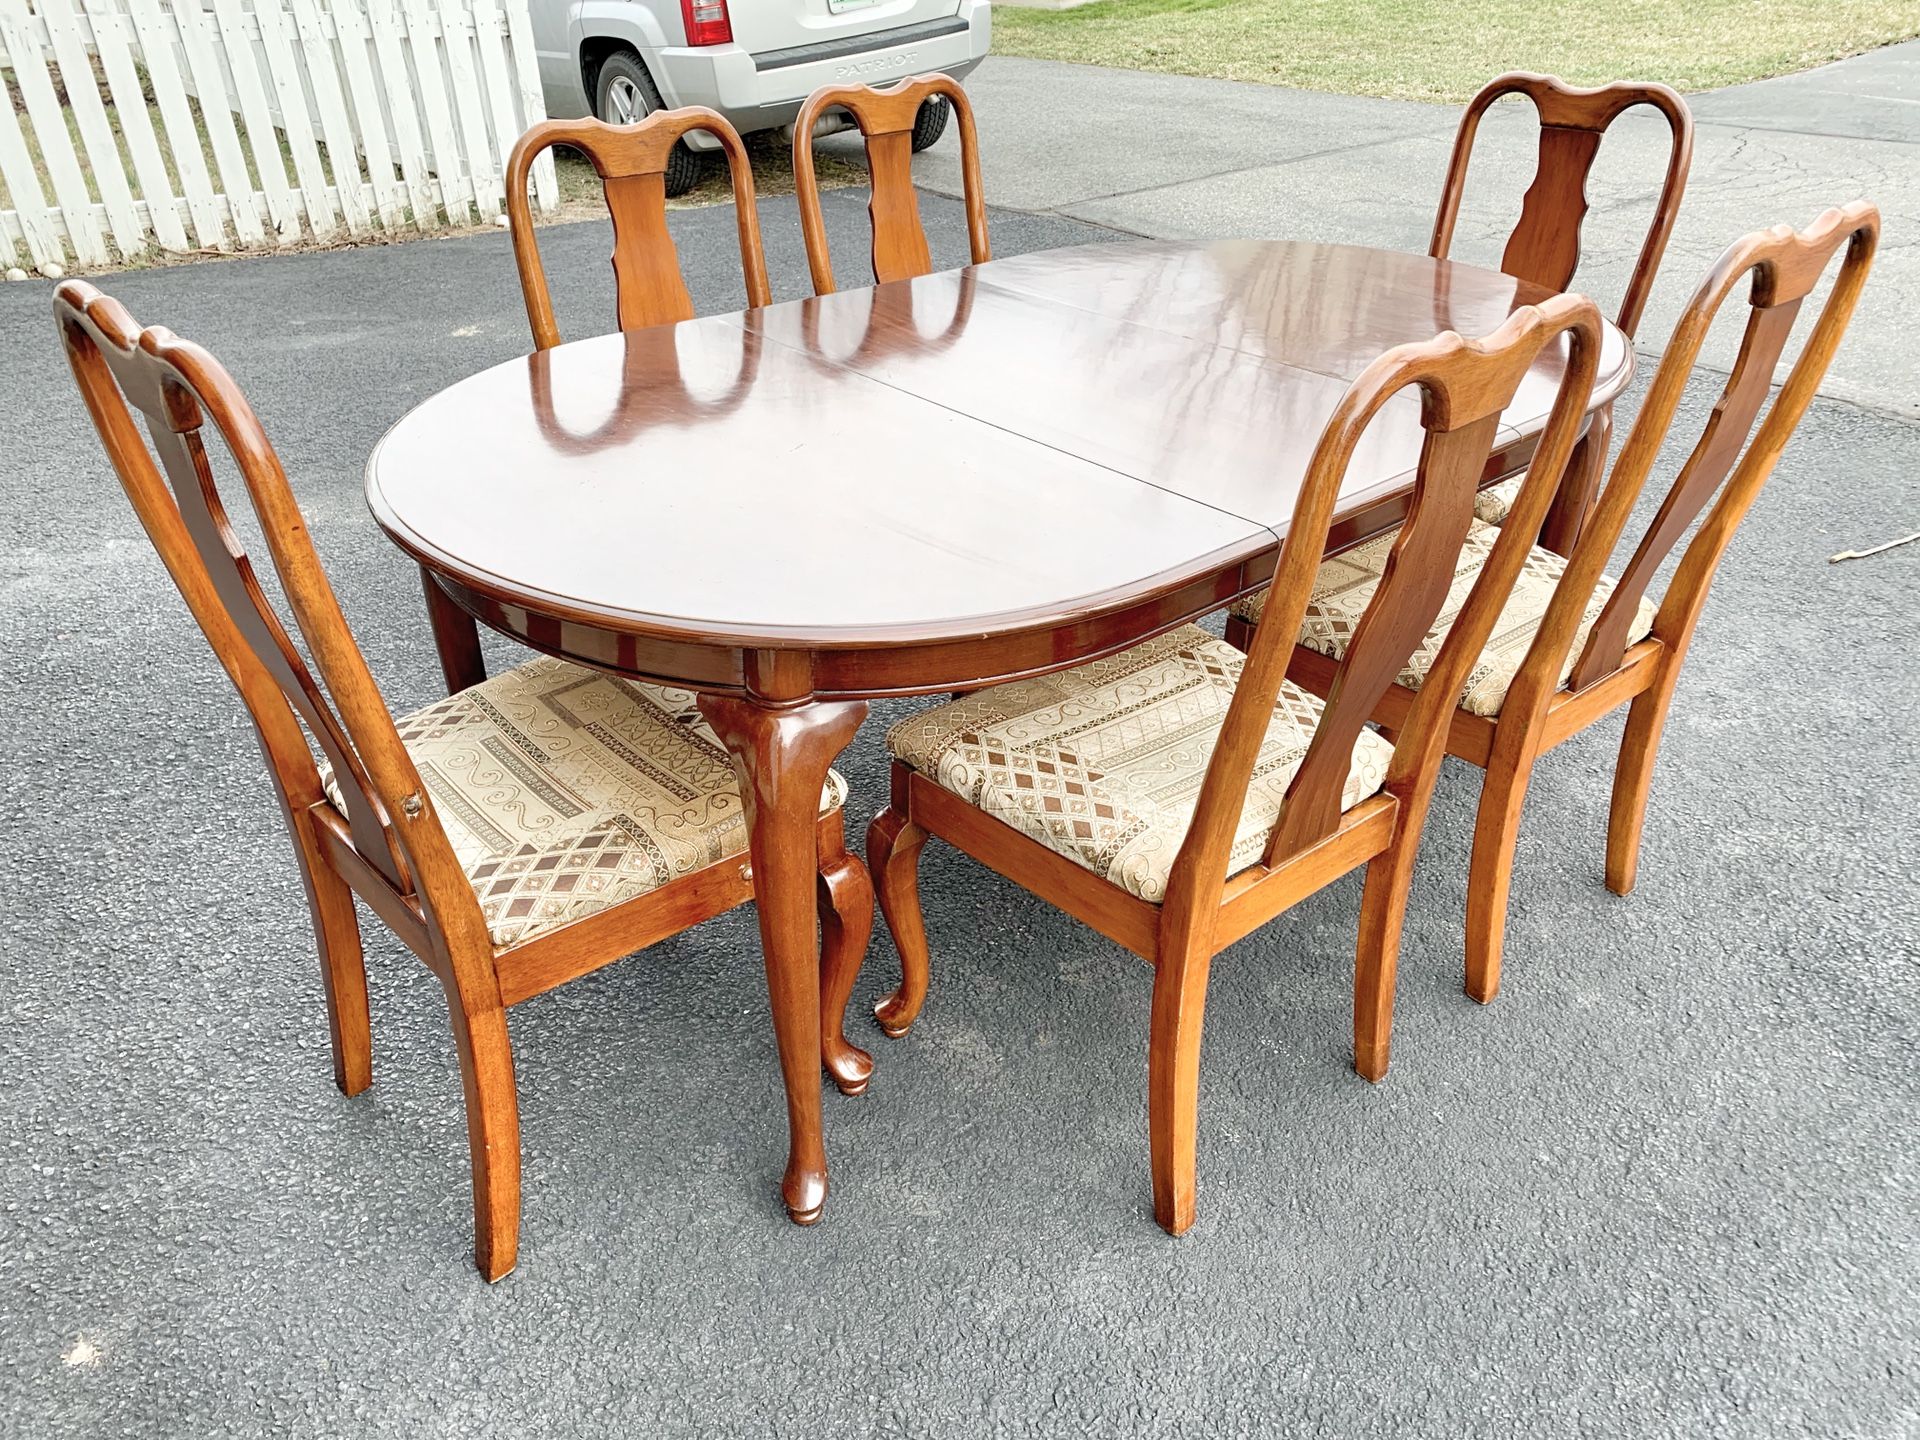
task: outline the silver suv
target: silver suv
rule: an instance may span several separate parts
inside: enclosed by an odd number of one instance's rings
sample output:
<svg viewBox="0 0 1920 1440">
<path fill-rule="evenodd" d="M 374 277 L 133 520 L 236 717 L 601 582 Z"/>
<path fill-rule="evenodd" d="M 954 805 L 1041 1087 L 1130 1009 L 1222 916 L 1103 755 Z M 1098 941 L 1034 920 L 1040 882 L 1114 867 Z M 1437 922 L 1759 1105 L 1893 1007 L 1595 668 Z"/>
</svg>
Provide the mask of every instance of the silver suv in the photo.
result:
<svg viewBox="0 0 1920 1440">
<path fill-rule="evenodd" d="M 613 123 L 632 123 L 654 109 L 700 104 L 720 110 L 739 131 L 788 130 L 807 94 L 827 84 L 884 84 L 909 75 L 938 71 L 961 79 L 977 65 L 990 48 L 989 0 L 531 0 L 530 12 L 548 115 L 565 119 L 591 114 Z M 711 136 L 697 132 L 677 146 L 667 174 L 667 193 L 682 194 L 697 182 L 703 169 L 701 152 L 718 148 Z M 915 151 L 935 143 L 946 126 L 950 106 L 938 96 L 923 105 L 912 139 Z M 831 116 L 817 134 L 845 126 L 845 116 Z"/>
</svg>

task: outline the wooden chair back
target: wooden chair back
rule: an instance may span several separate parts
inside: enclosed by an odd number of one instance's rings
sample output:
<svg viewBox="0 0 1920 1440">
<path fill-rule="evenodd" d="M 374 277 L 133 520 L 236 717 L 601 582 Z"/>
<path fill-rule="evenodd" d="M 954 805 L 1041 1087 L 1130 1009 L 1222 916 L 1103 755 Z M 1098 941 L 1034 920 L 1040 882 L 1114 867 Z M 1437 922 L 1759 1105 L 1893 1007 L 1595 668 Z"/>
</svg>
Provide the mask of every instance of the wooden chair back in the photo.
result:
<svg viewBox="0 0 1920 1440">
<path fill-rule="evenodd" d="M 911 136 L 921 105 L 932 96 L 947 97 L 959 126 L 964 194 L 972 264 L 985 263 L 990 253 L 974 115 L 962 86 L 950 76 L 935 73 L 904 79 L 888 87 L 826 86 L 809 95 L 794 124 L 793 168 L 803 234 L 816 295 L 836 290 L 816 177 L 812 138 L 814 128 L 828 109 L 845 109 L 864 137 L 869 173 L 874 279 L 880 283 L 928 274 L 934 269 L 911 175 Z"/>
<path fill-rule="evenodd" d="M 1630 337 L 1635 331 L 1676 220 L 1691 164 L 1693 124 L 1689 109 L 1678 93 L 1661 84 L 1620 82 L 1590 89 L 1570 87 L 1554 76 L 1517 72 L 1497 77 L 1472 98 L 1465 111 L 1454 144 L 1430 247 L 1433 258 L 1448 258 L 1480 119 L 1495 101 L 1519 93 L 1533 101 L 1540 123 L 1538 163 L 1501 263 L 1503 272 L 1559 292 L 1569 289 L 1580 260 L 1582 224 L 1589 208 L 1585 188 L 1604 133 L 1623 112 L 1640 104 L 1652 107 L 1667 120 L 1671 134 L 1668 164 L 1654 213 L 1615 323 Z"/>
<path fill-rule="evenodd" d="M 1598 364 L 1603 321 L 1586 297 L 1560 295 L 1540 306 L 1520 307 L 1495 333 L 1476 341 L 1448 331 L 1433 340 L 1390 349 L 1354 381 L 1324 429 L 1301 487 L 1263 614 L 1257 626 L 1183 846 L 1170 877 L 1167 904 L 1204 903 L 1219 894 L 1251 777 L 1317 576 L 1341 484 L 1361 438 L 1387 402 L 1410 387 L 1419 391 L 1425 435 L 1410 502 L 1378 586 L 1335 673 L 1317 730 L 1287 791 L 1264 860 L 1270 870 L 1330 836 L 1341 822 L 1341 796 L 1360 729 L 1431 628 L 1448 594 L 1473 516 L 1473 496 L 1496 439 L 1501 415 L 1543 349 L 1563 335 L 1569 338 L 1561 385 L 1514 509 L 1538 528 L 1578 437 Z M 1435 661 L 1412 713 L 1398 734 L 1386 786 L 1406 803 L 1423 804 L 1442 757 L 1453 703 L 1520 571 L 1528 549 L 1525 529 L 1503 531 Z"/>
<path fill-rule="evenodd" d="M 1853 313 L 1877 247 L 1881 218 L 1875 205 L 1859 202 L 1827 211 L 1802 232 L 1783 225 L 1745 235 L 1723 253 L 1687 304 L 1592 518 L 1575 551 L 1515 687 L 1526 681 L 1525 699 L 1557 689 L 1564 657 L 1594 587 L 1604 573 L 1671 427 L 1700 350 L 1725 300 L 1748 277 L 1748 312 L 1737 359 L 1696 443 L 1669 488 L 1595 624 L 1569 681 L 1576 692 L 1606 677 L 1623 663 L 1629 625 L 1654 576 L 1688 530 L 1701 522 L 1682 555 L 1658 612 L 1654 635 L 1675 649 L 1686 647 L 1720 559 L 1816 394 Z M 1842 249 L 1838 272 L 1799 355 L 1755 430 L 1786 343 L 1809 296 Z"/>
<path fill-rule="evenodd" d="M 314 749 L 330 762 L 354 851 L 395 890 L 425 898 L 431 926 L 491 953 L 481 911 L 321 567 L 280 462 L 238 385 L 210 353 L 161 327 L 142 329 L 122 304 L 82 281 L 67 280 L 55 292 L 54 309 L 71 367 L 106 451 L 143 526 L 251 715 L 284 805 L 296 815 L 325 800 Z M 291 631 L 268 596 L 221 499 L 205 434 L 209 423 L 242 479 L 293 623 Z"/>
<path fill-rule="evenodd" d="M 586 156 L 600 178 L 614 229 L 613 265 L 619 329 L 626 330 L 687 320 L 695 313 L 666 220 L 665 171 L 673 148 L 689 131 L 706 131 L 720 140 L 727 159 L 734 197 L 747 306 L 767 306 L 771 298 L 758 219 L 752 168 L 739 135 L 720 113 L 702 106 L 653 112 L 634 125 L 619 126 L 593 119 L 544 121 L 531 127 L 517 141 L 509 159 L 506 202 L 514 253 L 536 350 L 561 343 L 532 220 L 528 183 L 533 160 L 554 145 L 568 145 Z"/>
</svg>

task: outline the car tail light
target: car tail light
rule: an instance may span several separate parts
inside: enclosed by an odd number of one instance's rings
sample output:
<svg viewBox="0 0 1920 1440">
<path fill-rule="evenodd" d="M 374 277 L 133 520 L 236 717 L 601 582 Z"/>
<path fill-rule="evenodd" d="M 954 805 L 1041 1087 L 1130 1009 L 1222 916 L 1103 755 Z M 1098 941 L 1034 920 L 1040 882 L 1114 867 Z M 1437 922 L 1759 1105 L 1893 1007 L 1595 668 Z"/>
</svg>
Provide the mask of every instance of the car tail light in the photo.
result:
<svg viewBox="0 0 1920 1440">
<path fill-rule="evenodd" d="M 727 0 L 680 0 L 688 45 L 703 46 L 731 43 L 732 37 Z"/>
</svg>

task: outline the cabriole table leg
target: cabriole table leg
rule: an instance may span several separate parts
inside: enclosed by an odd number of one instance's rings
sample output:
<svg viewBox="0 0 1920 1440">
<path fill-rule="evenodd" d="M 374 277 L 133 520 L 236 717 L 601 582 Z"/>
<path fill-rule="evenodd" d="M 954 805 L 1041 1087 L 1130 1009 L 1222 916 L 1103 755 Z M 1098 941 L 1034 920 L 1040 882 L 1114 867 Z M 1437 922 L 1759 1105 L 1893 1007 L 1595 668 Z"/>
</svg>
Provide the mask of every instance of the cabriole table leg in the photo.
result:
<svg viewBox="0 0 1920 1440">
<path fill-rule="evenodd" d="M 861 725 L 868 708 L 865 702 L 776 702 L 706 694 L 698 706 L 732 756 L 739 777 L 750 834 L 750 858 L 774 1024 L 788 1103 L 791 1148 L 781 1190 L 791 1219 L 804 1226 L 818 1220 L 827 1192 L 827 1169 L 821 1125 L 821 1028 L 820 951 L 816 920 L 819 802 L 827 770 Z"/>
</svg>

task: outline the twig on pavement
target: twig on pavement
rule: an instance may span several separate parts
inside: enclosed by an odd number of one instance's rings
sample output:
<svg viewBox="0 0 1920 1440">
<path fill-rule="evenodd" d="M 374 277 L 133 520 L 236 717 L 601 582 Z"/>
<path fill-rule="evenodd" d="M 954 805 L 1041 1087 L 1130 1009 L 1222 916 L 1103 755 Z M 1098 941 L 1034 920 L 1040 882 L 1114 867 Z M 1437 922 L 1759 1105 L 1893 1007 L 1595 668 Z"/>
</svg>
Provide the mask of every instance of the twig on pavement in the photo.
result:
<svg viewBox="0 0 1920 1440">
<path fill-rule="evenodd" d="M 1852 560 L 1867 558 L 1920 539 L 1920 530 L 1913 533 L 1864 550 L 1848 550 L 1837 553 L 1829 557 L 1829 564 Z"/>
</svg>

